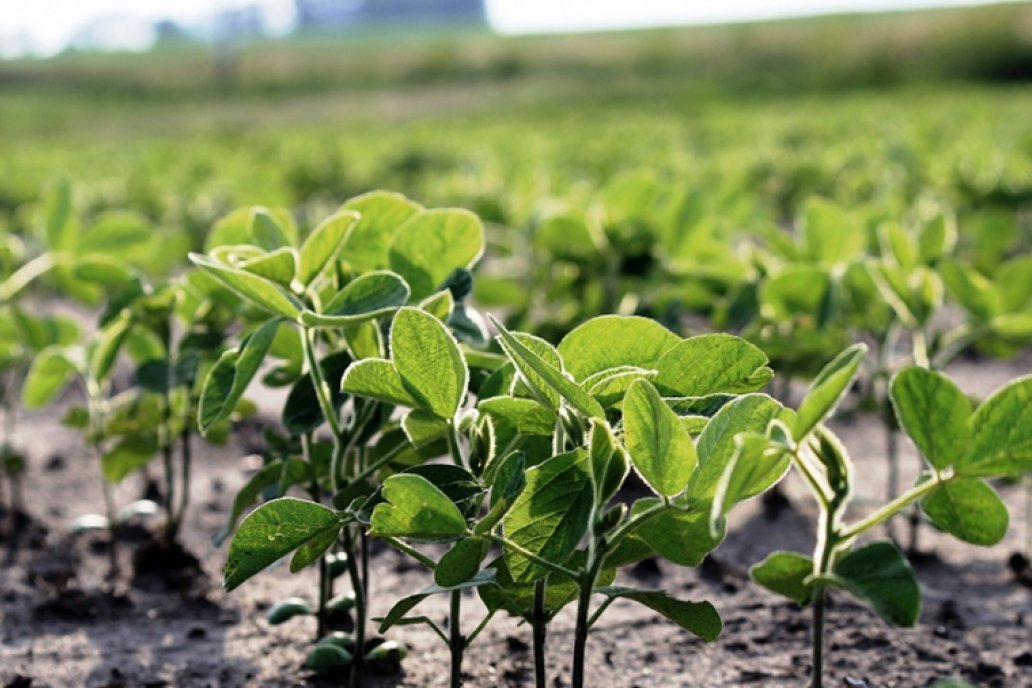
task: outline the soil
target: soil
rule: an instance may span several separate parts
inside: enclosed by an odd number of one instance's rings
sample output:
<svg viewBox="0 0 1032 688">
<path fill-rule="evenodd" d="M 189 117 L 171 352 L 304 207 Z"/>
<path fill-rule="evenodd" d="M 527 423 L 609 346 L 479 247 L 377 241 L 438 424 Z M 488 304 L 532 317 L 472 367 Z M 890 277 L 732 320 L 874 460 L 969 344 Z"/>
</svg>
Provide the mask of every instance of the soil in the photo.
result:
<svg viewBox="0 0 1032 688">
<path fill-rule="evenodd" d="M 228 595 L 218 585 L 226 551 L 213 549 L 211 538 L 222 526 L 234 493 L 257 465 L 248 432 L 226 447 L 197 450 L 192 509 L 182 527 L 183 550 L 167 551 L 131 533 L 123 533 L 119 578 L 110 580 L 106 535 L 68 536 L 68 526 L 80 514 L 102 510 L 97 462 L 85 452 L 76 434 L 60 426 L 61 409 L 22 417 L 18 439 L 31 457 L 24 487 L 26 509 L 12 538 L 6 513 L 0 550 L 0 685 L 13 687 L 254 686 L 332 685 L 332 681 L 315 678 L 301 667 L 315 630 L 309 617 L 270 627 L 263 612 L 282 597 L 311 595 L 316 573 L 289 574 L 285 566 L 263 573 Z M 615 603 L 592 632 L 588 647 L 588 685 L 598 687 L 705 686 L 801 686 L 808 680 L 810 612 L 763 591 L 748 581 L 746 569 L 775 549 L 812 551 L 815 511 L 803 486 L 791 477 L 784 483 L 788 504 L 753 501 L 733 512 L 726 543 L 698 569 L 682 569 L 664 562 L 646 561 L 623 574 L 629 585 L 664 589 L 684 599 L 710 599 L 723 614 L 724 632 L 716 642 L 704 645 L 644 608 L 627 601 Z M 915 567 L 924 592 L 924 610 L 915 629 L 892 629 L 844 594 L 833 594 L 829 617 L 827 686 L 926 687 L 945 677 L 960 676 L 976 686 L 1032 687 L 1032 588 L 1015 577 L 1029 574 L 1018 554 L 1027 536 L 1023 487 L 1004 484 L 999 489 L 1011 508 L 1012 524 L 1005 542 L 987 549 L 974 548 L 924 528 Z M 530 629 L 499 617 L 466 653 L 467 686 L 532 686 Z M 367 686 L 447 686 L 448 651 L 435 635 L 419 626 L 392 629 L 387 635 L 408 645 L 409 654 L 400 671 L 371 675 Z M 853 515 L 865 510 L 863 496 L 880 497 L 884 491 L 883 435 L 875 418 L 859 416 L 835 423 L 856 462 L 860 498 Z M 373 616 L 384 614 L 393 600 L 428 584 L 429 576 L 393 550 L 379 550 L 372 562 Z M 1032 357 L 1006 363 L 961 361 L 951 370 L 966 391 L 980 396 L 1032 368 Z M 569 686 L 574 611 L 570 607 L 559 615 L 548 636 L 549 686 Z M 117 490 L 120 504 L 142 496 L 145 483 L 131 478 Z M 447 615 L 446 597 L 428 599 L 420 609 L 441 622 Z M 469 627 L 478 621 L 483 609 L 471 594 L 462 608 Z M 903 466 L 911 469 L 918 463 L 911 446 L 904 447 Z M 271 423 L 275 400 L 262 399 Z M 168 562 L 175 564 L 172 578 L 161 573 Z"/>
</svg>

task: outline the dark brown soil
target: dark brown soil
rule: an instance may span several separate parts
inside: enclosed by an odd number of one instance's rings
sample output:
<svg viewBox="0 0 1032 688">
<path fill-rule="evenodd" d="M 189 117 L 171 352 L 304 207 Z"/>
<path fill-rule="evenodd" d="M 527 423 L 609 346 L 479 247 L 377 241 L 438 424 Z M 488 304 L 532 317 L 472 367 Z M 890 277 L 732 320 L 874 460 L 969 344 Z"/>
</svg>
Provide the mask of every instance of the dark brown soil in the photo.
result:
<svg viewBox="0 0 1032 688">
<path fill-rule="evenodd" d="M 71 539 L 66 530 L 76 515 L 101 509 L 98 471 L 74 433 L 59 426 L 56 412 L 25 417 L 18 431 L 32 461 L 23 487 L 29 517 L 0 543 L 0 686 L 264 686 L 333 685 L 332 679 L 316 681 L 301 667 L 315 627 L 308 617 L 273 627 L 264 620 L 264 610 L 284 596 L 312 596 L 313 570 L 291 576 L 284 566 L 260 575 L 231 594 L 222 593 L 218 579 L 226 552 L 212 548 L 210 537 L 221 527 L 232 497 L 256 463 L 242 456 L 245 444 L 204 450 L 196 461 L 193 508 L 183 527 L 184 550 L 170 551 L 127 536 L 121 545 L 121 578 L 109 581 L 105 534 Z M 597 687 L 706 686 L 801 686 L 807 681 L 809 662 L 809 613 L 750 584 L 745 571 L 773 549 L 812 550 L 815 514 L 804 487 L 790 478 L 783 491 L 789 503 L 750 503 L 732 515 L 728 540 L 699 570 L 681 569 L 663 562 L 644 562 L 624 574 L 628 584 L 665 589 L 685 599 L 710 599 L 724 615 L 723 636 L 711 645 L 698 642 L 644 608 L 625 601 L 614 605 L 593 632 L 588 647 L 588 685 Z M 828 686 L 913 687 L 956 674 L 979 686 L 1032 687 L 1032 589 L 1015 581 L 1023 563 L 1012 556 L 1025 542 L 1024 491 L 1016 484 L 999 486 L 1012 511 L 1012 527 L 1004 543 L 979 550 L 925 529 L 915 566 L 926 596 L 920 624 L 914 629 L 892 629 L 845 595 L 834 595 L 829 616 Z M 498 618 L 466 654 L 467 686 L 530 686 L 533 679 L 529 628 Z M 447 650 L 433 634 L 415 626 L 390 630 L 388 637 L 407 643 L 410 653 L 400 672 L 372 675 L 368 686 L 447 686 Z M 884 491 L 883 438 L 876 421 L 859 416 L 839 428 L 856 462 L 860 496 L 880 497 Z M 372 561 L 373 615 L 382 615 L 399 596 L 423 587 L 430 578 L 395 551 L 383 549 Z M 1028 358 L 1011 364 L 961 362 L 953 371 L 967 391 L 981 395 L 1032 367 Z M 572 608 L 558 617 L 548 637 L 550 686 L 569 685 L 572 644 Z M 420 609 L 440 622 L 447 616 L 447 600 L 431 598 Z M 122 503 L 138 497 L 145 486 L 131 478 L 118 490 Z M 471 628 L 483 610 L 471 594 L 463 610 Z M 903 464 L 911 469 L 917 461 L 907 446 Z M 273 401 L 262 400 L 272 419 Z"/>
</svg>

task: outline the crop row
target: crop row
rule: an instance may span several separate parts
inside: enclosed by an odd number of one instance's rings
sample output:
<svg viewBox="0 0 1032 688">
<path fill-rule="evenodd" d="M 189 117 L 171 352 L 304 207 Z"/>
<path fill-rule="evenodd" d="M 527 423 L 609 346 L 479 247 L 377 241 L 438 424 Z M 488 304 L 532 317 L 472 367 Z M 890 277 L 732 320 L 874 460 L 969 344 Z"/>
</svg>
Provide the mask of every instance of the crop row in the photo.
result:
<svg viewBox="0 0 1032 688">
<path fill-rule="evenodd" d="M 292 572 L 315 569 L 312 599 L 290 598 L 268 612 L 272 622 L 314 615 L 319 629 L 307 663 L 316 671 L 348 668 L 354 686 L 368 663 L 403 656 L 404 647 L 369 636 L 369 539 L 380 539 L 433 572 L 434 585 L 405 596 L 377 623 L 380 635 L 397 625 L 427 624 L 450 649 L 452 685 L 461 684 L 463 653 L 497 613 L 520 617 L 532 628 L 537 685 L 546 685 L 544 655 L 549 623 L 567 604 L 576 606 L 573 685 L 582 686 L 588 632 L 616 599 L 638 602 L 706 641 L 721 633 L 720 615 L 711 603 L 615 584 L 619 570 L 651 556 L 693 568 L 722 543 L 732 508 L 771 489 L 792 470 L 809 486 L 820 513 L 813 555 L 778 551 L 750 570 L 756 583 L 813 609 L 813 685 L 822 685 L 824 604 L 832 590 L 852 594 L 892 625 L 914 625 L 920 612 L 920 589 L 905 556 L 893 541 L 863 538 L 901 512 L 911 513 L 913 546 L 921 520 L 976 546 L 1000 542 L 1008 528 L 1008 511 L 989 481 L 1032 473 L 1032 378 L 1015 380 L 976 405 L 939 369 L 971 346 L 1008 354 L 1032 339 L 1032 258 L 1001 256 L 988 275 L 966 258 L 951 211 L 941 203 L 917 205 L 904 220 L 871 223 L 827 202 L 810 203 L 797 232 L 763 232 L 745 254 L 685 221 L 684 199 L 646 178 L 627 179 L 603 218 L 565 213 L 542 225 L 534 238 L 552 257 L 527 299 L 579 305 L 561 320 L 562 337 L 511 330 L 475 308 L 473 270 L 486 251 L 485 228 L 470 211 L 426 208 L 396 193 L 374 192 L 354 198 L 303 234 L 288 212 L 245 207 L 216 222 L 188 271 L 173 279 L 155 280 L 135 265 L 150 236 L 136 225 L 110 220 L 79 227 L 68 187 L 58 185 L 47 200 L 35 255 L 9 234 L 10 273 L 0 285 L 4 414 L 12 420 L 18 401 L 31 408 L 46 406 L 75 380 L 87 401 L 64 418 L 94 452 L 104 479 L 106 514 L 80 517 L 75 528 L 111 530 L 112 569 L 117 568 L 115 532 L 123 522 L 156 509 L 150 501 L 117 506 L 108 488 L 159 458 L 163 469 L 164 547 L 173 547 L 189 501 L 191 459 L 196 441 L 225 442 L 235 422 L 255 409 L 244 395 L 253 382 L 289 389 L 281 414 L 282 433 L 268 430 L 266 463 L 239 492 L 218 543 L 230 539 L 224 582 L 230 591 L 286 556 Z M 923 459 L 921 478 L 906 490 L 893 478 L 884 504 L 856 522 L 845 520 L 854 485 L 848 451 L 823 423 L 858 384 L 860 403 L 871 405 L 885 421 L 894 476 L 899 432 L 912 439 Z M 684 232 L 654 234 L 692 264 L 672 259 L 662 267 L 679 296 L 659 298 L 633 286 L 638 275 L 614 242 L 634 239 L 635 217 L 670 214 Z M 642 317 L 716 290 L 726 299 L 711 321 L 740 333 L 679 336 L 684 324 Z M 102 305 L 96 330 L 84 338 L 67 317 L 34 315 L 18 301 L 54 293 Z M 6 424 L 4 464 L 14 500 L 24 462 Z M 762 392 L 775 377 L 811 380 L 797 404 L 787 384 L 779 400 Z M 417 607 L 431 595 L 448 596 L 451 610 L 444 628 Z M 524 300 L 509 300 L 497 311 L 511 324 L 537 322 Z M 625 504 L 620 489 L 635 474 L 653 495 Z M 467 620 L 463 592 L 475 589 L 486 616 Z M 132 362 L 134 385 L 115 393 L 119 361 Z M 354 634 L 332 630 L 335 616 L 353 615 Z M 496 289 L 509 277 L 486 273 Z M 572 282 L 560 267 L 580 265 Z"/>
</svg>

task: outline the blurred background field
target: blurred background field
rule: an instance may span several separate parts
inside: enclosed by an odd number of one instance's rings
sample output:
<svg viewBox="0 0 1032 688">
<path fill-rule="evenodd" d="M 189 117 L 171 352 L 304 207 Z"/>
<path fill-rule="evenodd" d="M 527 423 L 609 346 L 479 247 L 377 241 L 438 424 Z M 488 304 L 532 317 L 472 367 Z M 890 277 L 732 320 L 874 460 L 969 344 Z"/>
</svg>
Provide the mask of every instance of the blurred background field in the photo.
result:
<svg viewBox="0 0 1032 688">
<path fill-rule="evenodd" d="M 557 271 L 565 254 L 580 251 L 571 235 L 540 228 L 563 213 L 585 214 L 599 207 L 624 227 L 605 229 L 624 261 L 659 259 L 674 273 L 742 270 L 732 238 L 792 224 L 807 200 L 819 196 L 857 211 L 866 223 L 905 216 L 923 198 L 953 207 L 975 266 L 986 272 L 1027 244 L 1032 186 L 1032 4 L 1016 4 L 569 35 L 498 35 L 474 15 L 450 22 L 301 30 L 278 39 L 251 36 L 239 26 L 213 45 L 163 25 L 156 46 L 142 54 L 70 48 L 49 59 L 0 60 L 0 227 L 30 237 L 48 184 L 69 179 L 83 225 L 113 209 L 161 231 L 147 267 L 156 272 L 174 271 L 220 216 L 245 203 L 288 207 L 304 227 L 353 195 L 377 188 L 397 189 L 426 204 L 469 207 L 491 224 L 489 260 L 528 260 L 527 241 L 544 250 Z M 487 306 L 518 301 L 520 283 L 484 277 L 477 292 Z M 706 309 L 712 290 L 679 296 Z"/>
</svg>

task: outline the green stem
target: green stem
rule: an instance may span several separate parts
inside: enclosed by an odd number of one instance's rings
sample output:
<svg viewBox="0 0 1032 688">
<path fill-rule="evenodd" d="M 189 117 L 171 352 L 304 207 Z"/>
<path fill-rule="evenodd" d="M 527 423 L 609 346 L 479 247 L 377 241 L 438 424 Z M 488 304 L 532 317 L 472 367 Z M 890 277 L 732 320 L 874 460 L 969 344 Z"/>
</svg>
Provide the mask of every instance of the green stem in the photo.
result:
<svg viewBox="0 0 1032 688">
<path fill-rule="evenodd" d="M 919 500 L 937 488 L 943 482 L 941 477 L 935 476 L 902 494 L 869 516 L 846 528 L 839 533 L 839 540 L 851 539 L 884 522 L 909 505 Z"/>
<path fill-rule="evenodd" d="M 886 429 L 886 456 L 888 465 L 887 488 L 887 498 L 890 502 L 899 496 L 899 485 L 900 481 L 899 470 L 899 450 L 898 431 L 887 394 L 883 401 L 883 419 Z M 891 523 L 886 523 L 886 531 L 890 538 L 895 539 Z"/>
<path fill-rule="evenodd" d="M 811 684 L 812 688 L 822 688 L 823 682 L 825 617 L 826 613 L 826 592 L 824 584 L 818 584 L 814 587 L 812 642 L 812 679 Z"/>
<path fill-rule="evenodd" d="M 533 632 L 533 643 L 535 682 L 536 688 L 546 688 L 547 676 L 545 649 L 547 626 L 547 620 L 545 606 L 545 597 L 547 585 L 547 577 L 535 583 L 535 591 L 531 623 Z"/>
<path fill-rule="evenodd" d="M 581 577 L 578 601 L 575 632 L 572 677 L 572 688 L 584 688 L 584 665 L 589 626 L 590 599 L 604 558 L 604 546 L 596 552 L 588 554 L 592 560 L 585 574 Z"/>
<path fill-rule="evenodd" d="M 117 516 L 115 512 L 114 500 L 111 485 L 103 475 L 101 475 L 102 490 L 105 508 L 105 515 L 108 520 L 108 527 L 110 544 L 109 545 L 109 572 L 112 582 L 119 572 L 117 534 Z"/>
<path fill-rule="evenodd" d="M 317 620 L 316 642 L 326 634 L 326 622 L 327 618 L 326 607 L 330 597 L 328 568 L 324 556 L 320 558 L 318 570 L 318 600 L 316 616 Z M 303 460 L 307 463 L 311 463 L 311 446 L 312 438 L 311 433 L 305 433 L 300 436 Z M 317 480 L 313 478 L 308 489 L 309 495 L 313 502 L 320 502 L 320 488 Z"/>
<path fill-rule="evenodd" d="M 381 537 L 385 542 L 400 551 L 418 561 L 430 570 L 434 570 L 437 564 L 433 560 L 406 543 L 399 539 L 394 537 Z"/>
<path fill-rule="evenodd" d="M 356 651 L 351 665 L 350 682 L 351 688 L 359 688 L 361 684 L 362 671 L 365 653 L 366 599 L 358 566 L 356 562 L 354 545 L 350 526 L 345 526 L 344 531 L 345 552 L 347 556 L 349 575 L 355 597 L 355 631 L 354 635 Z"/>
<path fill-rule="evenodd" d="M 170 536 L 172 540 L 177 537 L 189 503 L 190 491 L 192 459 L 191 433 L 188 419 L 184 419 L 186 423 L 180 435 L 181 463 L 181 486 L 179 503 Z"/>
<path fill-rule="evenodd" d="M 449 643 L 451 658 L 450 688 L 460 688 L 463 682 L 462 675 L 462 664 L 466 641 L 461 632 L 461 590 L 453 590 L 450 594 Z"/>
<path fill-rule="evenodd" d="M 495 534 L 488 534 L 490 540 L 517 553 L 535 563 L 553 572 L 562 574 L 575 579 L 579 577 L 579 573 L 563 566 L 550 561 L 503 537 Z"/>
</svg>

